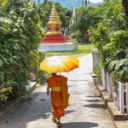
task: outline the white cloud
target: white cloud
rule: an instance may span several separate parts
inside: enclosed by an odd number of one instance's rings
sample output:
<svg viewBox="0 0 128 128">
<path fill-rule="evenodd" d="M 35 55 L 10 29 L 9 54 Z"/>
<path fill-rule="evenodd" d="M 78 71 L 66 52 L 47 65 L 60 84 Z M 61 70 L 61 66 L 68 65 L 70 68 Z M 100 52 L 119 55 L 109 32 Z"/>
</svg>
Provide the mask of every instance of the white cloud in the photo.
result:
<svg viewBox="0 0 128 128">
<path fill-rule="evenodd" d="M 90 2 L 96 3 L 101 2 L 103 2 L 103 0 L 90 0 Z"/>
</svg>

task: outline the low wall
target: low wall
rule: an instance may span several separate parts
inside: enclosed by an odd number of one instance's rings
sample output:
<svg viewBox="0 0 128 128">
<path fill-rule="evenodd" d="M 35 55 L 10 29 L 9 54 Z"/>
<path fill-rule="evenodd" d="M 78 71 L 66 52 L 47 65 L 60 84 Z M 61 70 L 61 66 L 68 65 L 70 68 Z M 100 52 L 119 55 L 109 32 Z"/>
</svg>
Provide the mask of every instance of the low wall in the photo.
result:
<svg viewBox="0 0 128 128">
<path fill-rule="evenodd" d="M 77 42 L 73 43 L 74 42 L 70 42 L 66 43 L 58 43 L 54 44 L 56 43 L 52 44 L 54 43 L 48 44 L 40 44 L 38 48 L 38 50 L 45 51 L 71 51 L 77 49 L 78 49 L 78 45 Z"/>
</svg>

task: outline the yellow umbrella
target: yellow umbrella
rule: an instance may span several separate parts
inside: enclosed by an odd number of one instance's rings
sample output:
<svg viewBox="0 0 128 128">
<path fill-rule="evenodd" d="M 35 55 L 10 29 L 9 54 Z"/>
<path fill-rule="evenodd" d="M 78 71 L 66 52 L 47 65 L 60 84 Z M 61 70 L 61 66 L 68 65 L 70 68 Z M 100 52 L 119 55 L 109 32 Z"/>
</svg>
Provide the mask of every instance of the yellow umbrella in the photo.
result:
<svg viewBox="0 0 128 128">
<path fill-rule="evenodd" d="M 79 67 L 79 61 L 76 59 L 72 57 L 66 56 L 54 56 L 52 57 L 46 58 L 45 60 L 40 63 L 40 70 L 42 70 L 46 71 L 50 73 L 64 72 L 68 72 Z"/>
</svg>

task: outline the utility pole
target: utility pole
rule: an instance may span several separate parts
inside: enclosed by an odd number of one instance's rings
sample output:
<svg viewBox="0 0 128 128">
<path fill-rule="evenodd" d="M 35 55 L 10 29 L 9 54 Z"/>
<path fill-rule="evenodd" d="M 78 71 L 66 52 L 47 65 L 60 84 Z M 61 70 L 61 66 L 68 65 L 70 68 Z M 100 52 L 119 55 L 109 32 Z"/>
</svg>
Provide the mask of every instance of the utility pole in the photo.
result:
<svg viewBox="0 0 128 128">
<path fill-rule="evenodd" d="M 85 0 L 85 6 L 87 6 L 87 0 Z"/>
<path fill-rule="evenodd" d="M 83 0 L 81 6 L 84 6 L 84 2 Z"/>
<path fill-rule="evenodd" d="M 77 5 L 74 5 L 73 8 L 73 16 L 72 23 L 73 25 L 75 14 L 75 6 Z"/>
<path fill-rule="evenodd" d="M 38 0 L 38 6 L 40 2 L 40 1 L 41 0 Z"/>
</svg>

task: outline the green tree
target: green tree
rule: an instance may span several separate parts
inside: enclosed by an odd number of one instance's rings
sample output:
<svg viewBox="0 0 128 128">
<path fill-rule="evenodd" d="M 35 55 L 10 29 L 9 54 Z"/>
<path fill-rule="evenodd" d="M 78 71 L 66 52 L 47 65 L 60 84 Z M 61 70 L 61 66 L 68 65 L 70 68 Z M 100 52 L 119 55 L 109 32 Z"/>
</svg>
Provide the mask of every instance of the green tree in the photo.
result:
<svg viewBox="0 0 128 128">
<path fill-rule="evenodd" d="M 91 26 L 96 26 L 96 25 L 99 21 L 100 19 L 97 15 L 97 13 L 98 9 L 96 7 L 92 6 L 88 6 L 84 7 L 81 7 L 76 10 L 76 14 L 75 15 L 73 24 L 72 25 L 72 20 L 71 18 L 70 25 L 70 29 L 73 33 L 77 30 L 78 30 L 82 33 L 85 33 L 86 29 L 87 29 Z"/>
<path fill-rule="evenodd" d="M 102 18 L 104 20 L 112 18 L 110 17 L 113 16 L 113 10 L 114 12 L 113 7 L 119 4 L 120 3 L 119 0 L 104 0 L 103 4 L 102 5 L 98 5 L 98 13 L 97 11 L 98 16 Z"/>
</svg>

